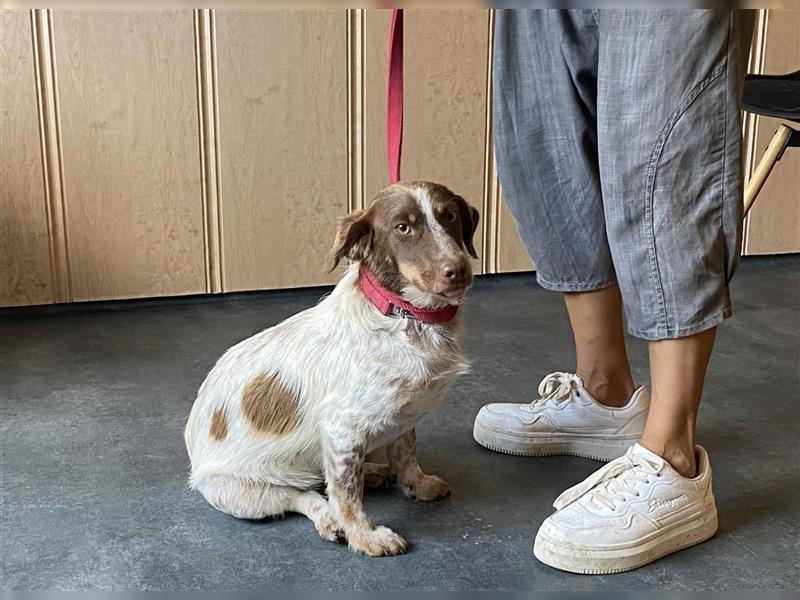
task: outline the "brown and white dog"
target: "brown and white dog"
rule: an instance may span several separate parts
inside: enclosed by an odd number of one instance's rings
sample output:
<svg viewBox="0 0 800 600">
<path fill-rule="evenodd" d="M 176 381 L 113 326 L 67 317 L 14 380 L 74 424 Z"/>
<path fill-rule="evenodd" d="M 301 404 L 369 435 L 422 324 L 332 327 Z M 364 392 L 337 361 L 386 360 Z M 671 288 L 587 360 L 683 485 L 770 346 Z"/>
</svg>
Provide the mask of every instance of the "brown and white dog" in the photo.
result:
<svg viewBox="0 0 800 600">
<path fill-rule="evenodd" d="M 424 474 L 416 460 L 415 424 L 438 404 L 457 376 L 469 367 L 460 347 L 461 322 L 456 308 L 473 278 L 469 255 L 476 256 L 472 240 L 479 218 L 476 210 L 444 186 L 425 182 L 400 182 L 381 191 L 368 208 L 343 218 L 330 257 L 332 270 L 343 258 L 352 261 L 334 290 L 318 304 L 233 346 L 219 359 L 200 388 L 184 432 L 191 463 L 190 484 L 216 509 L 241 518 L 258 519 L 291 511 L 307 515 L 323 538 L 333 541 L 345 536 L 351 548 L 375 556 L 405 552 L 406 541 L 388 528 L 374 525 L 364 511 L 362 500 L 364 486 L 381 486 L 396 482 L 409 498 L 428 501 L 446 497 L 450 489 L 440 477 Z M 385 446 L 388 464 L 365 463 L 366 453 Z M 327 499 L 318 492 L 325 483 Z"/>
</svg>

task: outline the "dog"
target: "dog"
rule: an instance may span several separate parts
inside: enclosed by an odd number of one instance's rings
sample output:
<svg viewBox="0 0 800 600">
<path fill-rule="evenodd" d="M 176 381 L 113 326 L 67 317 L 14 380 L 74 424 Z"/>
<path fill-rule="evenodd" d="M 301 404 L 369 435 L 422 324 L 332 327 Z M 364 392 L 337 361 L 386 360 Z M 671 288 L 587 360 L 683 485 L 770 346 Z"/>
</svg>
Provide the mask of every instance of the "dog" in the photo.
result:
<svg viewBox="0 0 800 600">
<path fill-rule="evenodd" d="M 442 185 L 425 182 L 399 182 L 380 192 L 366 209 L 342 218 L 328 259 L 331 272 L 346 258 L 347 270 L 332 292 L 315 306 L 245 340 L 226 351 L 202 383 L 185 428 L 185 440 L 191 463 L 190 487 L 200 492 L 214 508 L 239 518 L 260 519 L 293 511 L 309 517 L 324 540 L 336 541 L 344 537 L 352 549 L 371 556 L 396 555 L 408 549 L 405 539 L 385 526 L 375 526 L 364 511 L 363 488 L 397 484 L 408 498 L 429 502 L 449 496 L 449 487 L 440 477 L 423 473 L 416 459 L 415 425 L 437 406 L 458 375 L 466 372 L 469 366 L 461 348 L 462 321 L 457 308 L 474 277 L 469 257 L 477 258 L 473 243 L 479 211 Z M 384 446 L 388 464 L 365 463 L 366 454 Z"/>
</svg>

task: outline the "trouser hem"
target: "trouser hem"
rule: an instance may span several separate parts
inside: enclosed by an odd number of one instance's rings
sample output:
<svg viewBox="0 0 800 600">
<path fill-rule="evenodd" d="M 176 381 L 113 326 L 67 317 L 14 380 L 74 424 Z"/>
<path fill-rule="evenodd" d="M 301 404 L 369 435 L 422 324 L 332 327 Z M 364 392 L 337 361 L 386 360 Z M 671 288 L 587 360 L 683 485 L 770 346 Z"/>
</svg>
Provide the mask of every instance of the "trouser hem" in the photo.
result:
<svg viewBox="0 0 800 600">
<path fill-rule="evenodd" d="M 617 283 L 616 279 L 614 278 L 588 282 L 554 282 L 546 280 L 537 272 L 537 282 L 541 287 L 550 291 L 561 292 L 583 292 L 600 290 L 611 286 Z"/>
<path fill-rule="evenodd" d="M 724 320 L 728 318 L 732 315 L 732 308 L 729 303 L 720 311 L 698 323 L 675 328 L 656 328 L 641 330 L 633 328 L 628 325 L 627 330 L 630 335 L 642 339 L 650 341 L 656 341 L 686 337 L 708 330 L 718 325 Z"/>
</svg>

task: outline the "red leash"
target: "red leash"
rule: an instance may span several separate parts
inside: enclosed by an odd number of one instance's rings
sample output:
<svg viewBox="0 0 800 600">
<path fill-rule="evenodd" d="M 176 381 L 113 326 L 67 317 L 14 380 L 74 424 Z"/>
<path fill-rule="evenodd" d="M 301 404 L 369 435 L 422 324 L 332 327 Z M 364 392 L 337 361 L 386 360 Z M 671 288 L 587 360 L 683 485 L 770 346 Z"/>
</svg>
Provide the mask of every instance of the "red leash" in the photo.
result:
<svg viewBox="0 0 800 600">
<path fill-rule="evenodd" d="M 403 9 L 393 9 L 390 28 L 388 52 L 388 73 L 386 127 L 387 143 L 387 153 L 390 182 L 395 184 L 400 178 L 400 172 L 403 129 Z"/>
<path fill-rule="evenodd" d="M 388 56 L 388 73 L 386 122 L 387 154 L 390 182 L 395 184 L 400 178 L 400 173 L 403 127 L 403 9 L 393 9 L 389 35 Z M 372 303 L 382 315 L 403 318 L 411 318 L 427 324 L 440 324 L 453 320 L 458 310 L 458 305 L 448 305 L 438 308 L 427 308 L 417 307 L 386 289 L 367 270 L 362 268 L 359 273 L 359 284 L 368 301 Z"/>
</svg>

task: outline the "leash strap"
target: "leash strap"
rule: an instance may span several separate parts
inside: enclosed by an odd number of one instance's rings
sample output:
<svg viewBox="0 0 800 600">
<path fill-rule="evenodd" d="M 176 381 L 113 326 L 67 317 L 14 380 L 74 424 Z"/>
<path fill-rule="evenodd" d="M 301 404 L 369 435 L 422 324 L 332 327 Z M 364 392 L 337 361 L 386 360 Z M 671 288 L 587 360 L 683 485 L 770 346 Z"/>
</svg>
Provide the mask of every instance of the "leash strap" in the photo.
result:
<svg viewBox="0 0 800 600">
<path fill-rule="evenodd" d="M 387 115 L 386 125 L 387 145 L 387 153 L 390 182 L 395 183 L 400 180 L 400 174 L 403 128 L 403 9 L 393 9 L 389 35 L 388 58 Z"/>
</svg>

